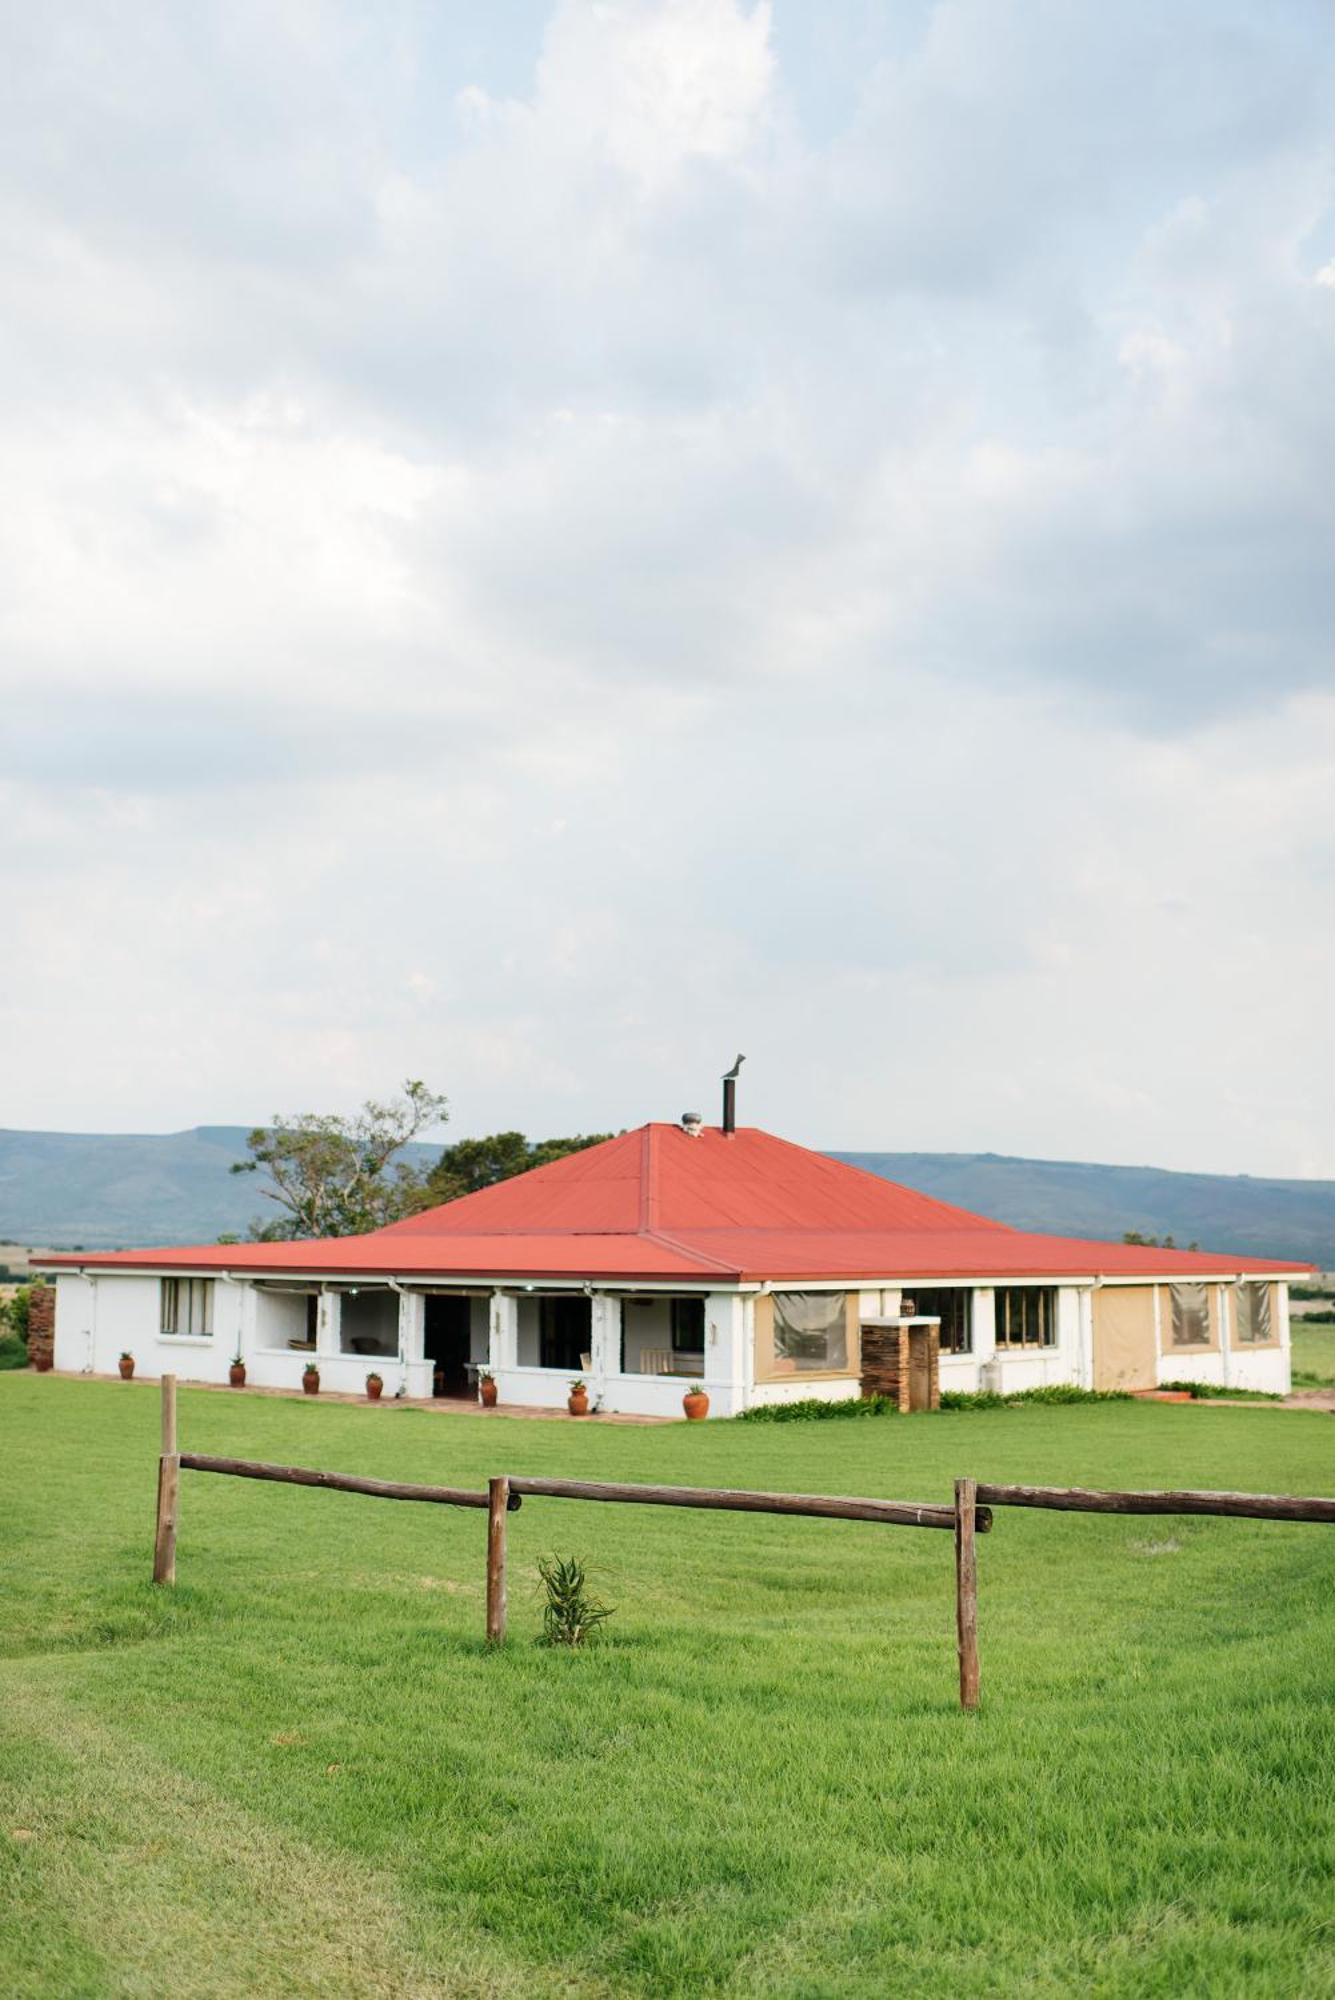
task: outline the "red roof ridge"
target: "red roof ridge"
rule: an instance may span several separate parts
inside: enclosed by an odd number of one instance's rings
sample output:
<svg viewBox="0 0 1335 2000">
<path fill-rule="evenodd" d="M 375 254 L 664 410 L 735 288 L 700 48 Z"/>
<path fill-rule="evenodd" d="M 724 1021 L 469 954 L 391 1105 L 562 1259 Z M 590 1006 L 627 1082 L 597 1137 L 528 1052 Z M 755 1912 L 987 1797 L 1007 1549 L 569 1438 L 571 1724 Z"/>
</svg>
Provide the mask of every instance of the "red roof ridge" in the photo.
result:
<svg viewBox="0 0 1335 2000">
<path fill-rule="evenodd" d="M 656 1228 L 640 1232 L 644 1237 L 676 1252 L 689 1257 L 714 1270 L 737 1276 L 738 1268 L 735 1260 L 730 1262 L 717 1258 L 695 1246 L 686 1243 L 665 1231 Z"/>
</svg>

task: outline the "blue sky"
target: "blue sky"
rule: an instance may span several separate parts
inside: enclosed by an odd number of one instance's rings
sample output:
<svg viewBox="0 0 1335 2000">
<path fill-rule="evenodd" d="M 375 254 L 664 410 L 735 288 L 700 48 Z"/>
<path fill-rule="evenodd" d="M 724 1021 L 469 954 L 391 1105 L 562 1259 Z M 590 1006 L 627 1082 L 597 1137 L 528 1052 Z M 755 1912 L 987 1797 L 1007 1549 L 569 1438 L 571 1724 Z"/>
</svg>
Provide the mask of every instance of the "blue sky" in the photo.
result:
<svg viewBox="0 0 1335 2000">
<path fill-rule="evenodd" d="M 152 1130 L 354 1103 L 413 1073 L 452 1096 L 455 1131 L 608 1127 L 714 1105 L 718 1071 L 745 1048 L 743 1115 L 812 1144 L 1022 1152 L 1253 1172 L 1335 1174 L 1335 1088 L 1324 1056 L 1335 971 L 1335 435 L 1335 22 L 1323 6 L 973 0 L 762 6 L 727 0 L 445 6 L 281 4 L 12 9 L 1 27 L 0 679 L 3 687 L 0 1123 Z"/>
</svg>

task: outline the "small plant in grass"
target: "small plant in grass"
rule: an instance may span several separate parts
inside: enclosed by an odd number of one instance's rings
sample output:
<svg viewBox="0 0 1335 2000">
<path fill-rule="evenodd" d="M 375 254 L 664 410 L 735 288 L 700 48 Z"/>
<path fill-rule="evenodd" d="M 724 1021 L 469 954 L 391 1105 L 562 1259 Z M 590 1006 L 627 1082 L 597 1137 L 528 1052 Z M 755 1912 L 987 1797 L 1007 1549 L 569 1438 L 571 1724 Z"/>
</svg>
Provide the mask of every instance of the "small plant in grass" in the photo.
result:
<svg viewBox="0 0 1335 2000">
<path fill-rule="evenodd" d="M 543 1643 L 553 1646 L 579 1647 L 596 1637 L 601 1626 L 613 1613 L 611 1608 L 603 1605 L 588 1592 L 584 1568 L 576 1558 L 539 1557 L 538 1570 L 546 1598 L 543 1614 Z"/>
</svg>

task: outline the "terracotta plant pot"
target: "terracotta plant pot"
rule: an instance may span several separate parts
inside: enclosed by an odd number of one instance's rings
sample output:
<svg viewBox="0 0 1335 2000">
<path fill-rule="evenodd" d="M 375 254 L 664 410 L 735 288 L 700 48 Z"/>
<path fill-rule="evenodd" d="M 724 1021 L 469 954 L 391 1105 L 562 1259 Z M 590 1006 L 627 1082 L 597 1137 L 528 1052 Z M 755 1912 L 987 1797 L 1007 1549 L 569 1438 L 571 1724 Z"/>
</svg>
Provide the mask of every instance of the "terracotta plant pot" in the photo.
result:
<svg viewBox="0 0 1335 2000">
<path fill-rule="evenodd" d="M 490 1377 L 482 1377 L 479 1382 L 479 1399 L 482 1406 L 488 1408 L 492 1408 L 496 1406 L 498 1399 L 497 1385 L 494 1379 Z"/>
<path fill-rule="evenodd" d="M 568 1399 L 568 1413 L 573 1417 L 588 1415 L 589 1403 L 587 1388 L 570 1392 Z"/>
<path fill-rule="evenodd" d="M 309 1368 L 303 1372 L 302 1384 L 303 1392 L 308 1395 L 315 1395 L 319 1393 L 320 1383 L 320 1377 L 317 1369 Z"/>
<path fill-rule="evenodd" d="M 377 1375 L 372 1375 L 367 1377 L 366 1386 L 367 1399 L 374 1401 L 380 1400 L 383 1389 L 383 1380 Z"/>
<path fill-rule="evenodd" d="M 709 1395 L 703 1391 L 690 1391 L 683 1395 L 683 1407 L 687 1420 L 698 1421 L 707 1417 L 709 1408 Z"/>
<path fill-rule="evenodd" d="M 118 1365 L 121 1378 L 128 1381 L 133 1378 L 135 1367 L 133 1356 L 121 1356 Z"/>
<path fill-rule="evenodd" d="M 244 1363 L 234 1362 L 229 1365 L 229 1386 L 236 1388 L 244 1387 L 246 1382 L 246 1369 Z"/>
</svg>

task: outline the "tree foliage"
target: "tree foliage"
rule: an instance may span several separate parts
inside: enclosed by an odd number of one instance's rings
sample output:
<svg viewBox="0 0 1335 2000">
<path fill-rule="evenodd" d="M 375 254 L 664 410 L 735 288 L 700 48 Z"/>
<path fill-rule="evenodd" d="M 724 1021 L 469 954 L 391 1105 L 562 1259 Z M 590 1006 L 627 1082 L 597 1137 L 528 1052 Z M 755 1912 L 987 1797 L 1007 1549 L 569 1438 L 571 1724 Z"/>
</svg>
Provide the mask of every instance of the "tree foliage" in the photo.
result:
<svg viewBox="0 0 1335 2000">
<path fill-rule="evenodd" d="M 430 1205 L 448 1202 L 603 1142 L 613 1134 L 603 1133 L 530 1141 L 519 1131 L 507 1131 L 479 1138 L 462 1140 L 444 1150 L 439 1161 L 426 1178 L 425 1189 Z"/>
<path fill-rule="evenodd" d="M 368 1100 L 354 1117 L 305 1114 L 290 1118 L 276 1117 L 272 1126 L 251 1131 L 246 1142 L 251 1158 L 233 1165 L 232 1173 L 263 1173 L 270 1182 L 259 1193 L 280 1210 L 276 1217 L 251 1224 L 251 1240 L 275 1241 L 359 1234 L 382 1227 L 428 1204 L 426 1175 L 395 1155 L 421 1132 L 447 1120 L 447 1100 L 418 1080 L 408 1080 L 398 1098 L 388 1103 Z"/>
</svg>

